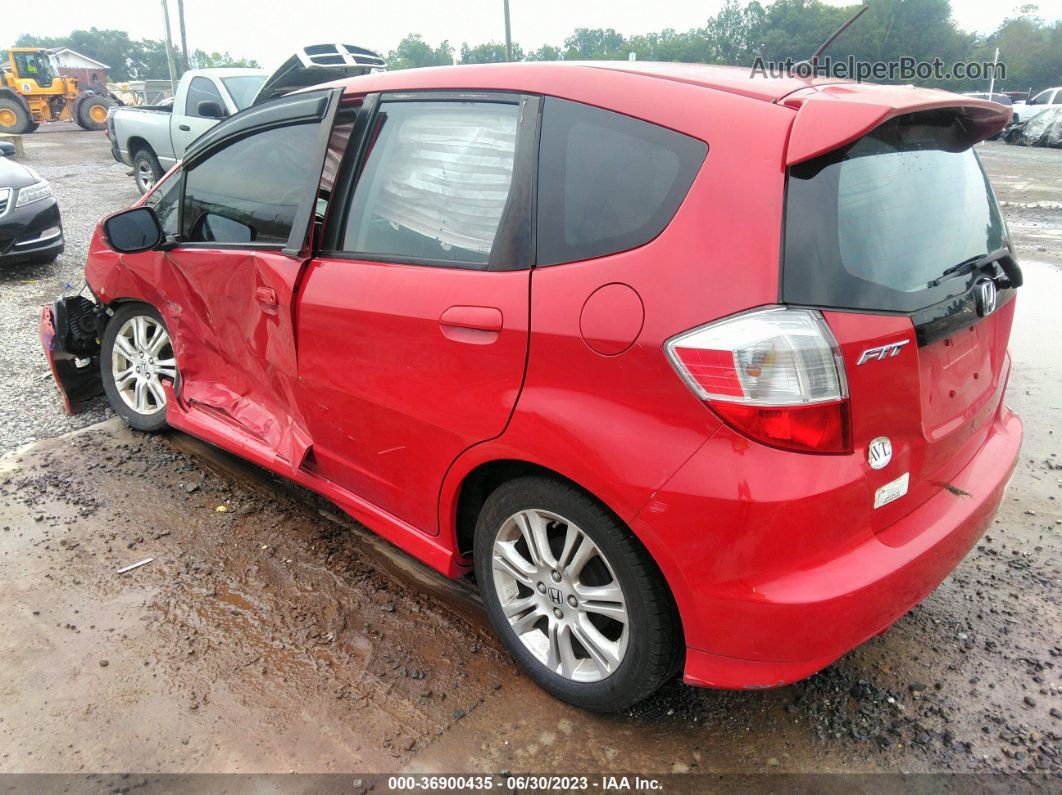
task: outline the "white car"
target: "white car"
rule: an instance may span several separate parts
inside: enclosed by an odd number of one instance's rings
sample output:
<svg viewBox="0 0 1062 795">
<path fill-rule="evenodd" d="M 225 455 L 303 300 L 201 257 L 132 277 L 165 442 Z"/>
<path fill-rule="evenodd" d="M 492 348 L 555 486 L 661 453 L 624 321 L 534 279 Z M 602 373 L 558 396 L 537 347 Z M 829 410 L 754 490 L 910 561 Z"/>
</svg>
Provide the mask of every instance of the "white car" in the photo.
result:
<svg viewBox="0 0 1062 795">
<path fill-rule="evenodd" d="M 1025 121 L 1032 118 L 1048 108 L 1062 106 L 1062 87 L 1051 87 L 1040 92 L 1026 101 L 1021 116 L 1021 120 Z"/>
</svg>

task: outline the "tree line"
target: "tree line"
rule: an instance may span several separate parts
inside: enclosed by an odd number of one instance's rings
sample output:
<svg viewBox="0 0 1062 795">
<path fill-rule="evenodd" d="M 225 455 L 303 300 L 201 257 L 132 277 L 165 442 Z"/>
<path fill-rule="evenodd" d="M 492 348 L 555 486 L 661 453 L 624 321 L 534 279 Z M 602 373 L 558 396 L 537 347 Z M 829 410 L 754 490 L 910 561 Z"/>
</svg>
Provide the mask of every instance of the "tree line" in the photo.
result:
<svg viewBox="0 0 1062 795">
<path fill-rule="evenodd" d="M 632 52 L 638 60 L 700 62 L 752 66 L 758 57 L 771 61 L 806 60 L 832 32 L 859 9 L 859 4 L 837 7 L 815 0 L 777 0 L 770 2 L 728 0 L 716 15 L 707 17 L 703 26 L 681 31 L 670 29 L 627 37 L 611 28 L 577 28 L 559 45 L 547 44 L 530 51 L 513 42 L 513 61 L 596 60 L 627 60 Z M 997 46 L 1006 68 L 1006 79 L 996 83 L 997 90 L 1026 90 L 1062 84 L 1062 21 L 1045 22 L 1035 5 L 1022 6 L 985 37 L 961 30 L 952 18 L 950 0 L 867 0 L 868 11 L 830 47 L 829 54 L 835 58 L 852 57 L 860 61 L 895 61 L 904 56 L 930 61 L 938 57 L 946 63 L 965 61 L 991 62 Z M 131 40 L 125 31 L 92 29 L 55 37 L 19 36 L 15 46 L 68 47 L 109 65 L 110 78 L 115 81 L 168 77 L 165 42 L 151 39 Z M 506 46 L 498 40 L 455 48 L 448 40 L 434 46 L 417 34 L 407 35 L 387 57 L 390 69 L 401 69 L 459 63 L 490 63 L 506 61 Z M 235 58 L 228 53 L 194 51 L 189 58 L 191 68 L 226 66 L 259 66 L 255 60 Z M 984 81 L 965 80 L 923 81 L 953 90 L 985 89 Z"/>
<path fill-rule="evenodd" d="M 697 62 L 752 66 L 758 57 L 771 61 L 806 60 L 840 25 L 858 11 L 861 4 L 834 7 L 817 0 L 780 0 L 770 3 L 728 1 L 718 13 L 707 18 L 704 26 L 682 31 L 670 29 L 627 37 L 611 28 L 576 28 L 560 46 L 547 44 L 529 52 L 513 42 L 513 61 L 595 60 L 627 60 L 632 52 L 638 60 Z M 996 90 L 1027 90 L 1062 84 L 1062 22 L 1042 20 L 1037 5 L 1023 5 L 991 34 L 980 36 L 961 30 L 952 17 L 950 0 L 867 0 L 868 11 L 830 47 L 829 54 L 835 58 L 852 57 L 858 61 L 894 61 L 906 56 L 928 61 L 938 58 L 945 62 L 992 62 L 996 46 L 1000 48 L 1000 60 L 1006 67 L 1006 79 L 996 82 Z M 461 63 L 489 63 L 506 61 L 505 45 L 497 40 L 471 46 L 465 42 L 457 51 L 447 40 L 434 47 L 417 34 L 410 34 L 388 56 L 389 68 L 398 69 Z M 927 80 L 922 83 L 956 90 L 986 89 L 985 81 L 961 80 Z"/>
<path fill-rule="evenodd" d="M 14 45 L 18 47 L 40 47 L 55 48 L 66 47 L 107 65 L 109 79 L 117 82 L 148 79 L 167 79 L 169 75 L 165 41 L 150 39 L 132 40 L 125 31 L 110 29 L 98 29 L 94 27 L 88 30 L 75 30 L 65 36 L 36 36 L 28 34 L 20 35 Z M 259 67 L 255 60 L 235 58 L 228 53 L 208 52 L 197 49 L 189 53 L 189 68 L 230 67 Z M 179 50 L 173 47 L 174 62 L 180 71 L 182 60 Z"/>
</svg>

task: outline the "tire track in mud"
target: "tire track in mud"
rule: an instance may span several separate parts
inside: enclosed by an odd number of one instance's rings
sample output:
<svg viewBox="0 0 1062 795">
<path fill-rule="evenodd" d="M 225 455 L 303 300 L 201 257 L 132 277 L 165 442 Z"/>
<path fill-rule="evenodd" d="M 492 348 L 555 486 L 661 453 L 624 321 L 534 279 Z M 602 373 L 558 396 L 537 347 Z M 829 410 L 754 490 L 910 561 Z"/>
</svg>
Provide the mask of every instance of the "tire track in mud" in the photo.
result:
<svg viewBox="0 0 1062 795">
<path fill-rule="evenodd" d="M 236 715 L 253 715 L 257 724 L 247 729 L 247 742 L 291 737 L 300 724 L 315 727 L 303 741 L 331 743 L 332 769 L 389 769 L 439 735 L 502 687 L 501 676 L 514 668 L 498 646 L 442 606 L 383 575 L 361 547 L 354 530 L 323 517 L 313 505 L 299 504 L 281 492 L 263 496 L 260 483 L 251 485 L 208 471 L 198 460 L 171 447 L 165 438 L 147 438 L 113 422 L 38 445 L 5 484 L 1 525 L 17 510 L 35 526 L 16 528 L 23 535 L 31 532 L 39 561 L 22 574 L 54 580 L 54 592 L 76 590 L 87 602 L 124 605 L 142 630 L 112 653 L 140 662 L 169 691 L 169 709 L 192 712 L 220 726 L 230 724 Z M 149 556 L 154 562 L 124 575 L 114 575 L 118 567 Z M 41 611 L 41 593 L 32 596 Z"/>
</svg>

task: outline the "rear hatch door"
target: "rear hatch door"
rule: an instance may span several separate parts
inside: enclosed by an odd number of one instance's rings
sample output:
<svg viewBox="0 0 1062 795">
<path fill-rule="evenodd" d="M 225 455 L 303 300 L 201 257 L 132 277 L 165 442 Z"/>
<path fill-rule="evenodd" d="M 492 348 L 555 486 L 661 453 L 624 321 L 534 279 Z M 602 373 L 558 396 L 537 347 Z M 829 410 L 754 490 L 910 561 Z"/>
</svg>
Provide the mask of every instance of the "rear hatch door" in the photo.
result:
<svg viewBox="0 0 1062 795">
<path fill-rule="evenodd" d="M 845 101 L 833 102 L 825 111 L 795 121 L 790 149 L 781 296 L 784 303 L 821 308 L 842 349 L 850 392 L 853 442 L 867 469 L 872 525 L 879 532 L 942 489 L 953 489 L 949 481 L 966 466 L 983 444 L 1004 389 L 1008 370 L 1007 348 L 1020 272 L 1012 258 L 1008 233 L 993 191 L 972 144 L 991 134 L 1009 118 L 1008 110 L 992 103 L 944 95 L 977 103 L 971 106 L 940 104 L 938 93 L 907 90 L 927 101 L 911 105 L 860 103 L 849 117 L 842 112 Z"/>
</svg>

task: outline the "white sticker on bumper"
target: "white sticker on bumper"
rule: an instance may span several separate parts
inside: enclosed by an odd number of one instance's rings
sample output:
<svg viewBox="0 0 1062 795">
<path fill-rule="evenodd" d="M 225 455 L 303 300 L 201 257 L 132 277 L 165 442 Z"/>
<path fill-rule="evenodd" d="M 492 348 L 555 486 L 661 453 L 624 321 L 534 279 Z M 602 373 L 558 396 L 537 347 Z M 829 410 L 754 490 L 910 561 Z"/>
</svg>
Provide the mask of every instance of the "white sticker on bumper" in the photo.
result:
<svg viewBox="0 0 1062 795">
<path fill-rule="evenodd" d="M 874 500 L 874 507 L 875 509 L 895 500 L 907 493 L 909 484 L 909 473 L 904 473 L 902 476 L 888 483 L 876 490 Z"/>
</svg>

